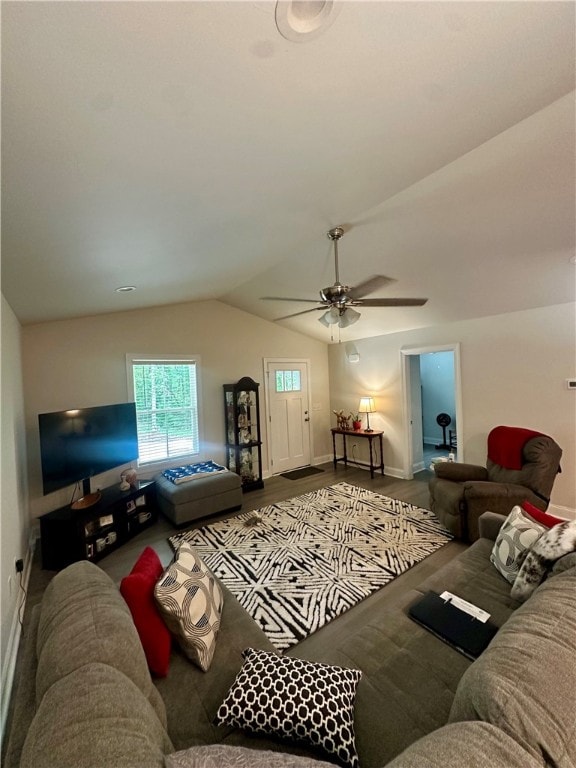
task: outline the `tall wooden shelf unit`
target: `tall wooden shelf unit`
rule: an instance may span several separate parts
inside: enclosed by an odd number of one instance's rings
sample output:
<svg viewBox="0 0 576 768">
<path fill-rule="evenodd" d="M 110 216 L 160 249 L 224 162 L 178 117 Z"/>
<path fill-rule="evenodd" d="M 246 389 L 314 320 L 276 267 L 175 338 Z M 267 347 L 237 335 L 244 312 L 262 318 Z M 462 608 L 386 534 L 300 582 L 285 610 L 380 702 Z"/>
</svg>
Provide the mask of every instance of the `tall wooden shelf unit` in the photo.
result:
<svg viewBox="0 0 576 768">
<path fill-rule="evenodd" d="M 227 468 L 237 473 L 241 478 L 243 492 L 263 488 L 262 471 L 260 417 L 259 398 L 259 385 L 249 377 L 244 377 L 235 384 L 224 384 L 226 436 L 226 446 Z"/>
</svg>

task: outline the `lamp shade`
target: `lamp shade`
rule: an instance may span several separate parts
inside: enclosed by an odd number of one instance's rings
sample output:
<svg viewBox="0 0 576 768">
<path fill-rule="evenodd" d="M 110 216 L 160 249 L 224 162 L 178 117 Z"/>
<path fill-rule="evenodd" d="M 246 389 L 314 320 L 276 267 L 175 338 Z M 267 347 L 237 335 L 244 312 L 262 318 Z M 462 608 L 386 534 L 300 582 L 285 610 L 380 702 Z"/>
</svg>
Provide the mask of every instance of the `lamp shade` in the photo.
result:
<svg viewBox="0 0 576 768">
<path fill-rule="evenodd" d="M 338 324 L 340 328 L 345 328 L 351 325 L 356 322 L 360 318 L 361 314 L 349 307 L 339 316 Z"/>
<path fill-rule="evenodd" d="M 331 325 L 339 323 L 339 312 L 336 307 L 332 307 L 324 313 L 318 320 L 326 327 L 328 327 Z"/>
<path fill-rule="evenodd" d="M 374 400 L 372 397 L 361 397 L 358 409 L 358 413 L 372 413 L 376 412 Z"/>
</svg>

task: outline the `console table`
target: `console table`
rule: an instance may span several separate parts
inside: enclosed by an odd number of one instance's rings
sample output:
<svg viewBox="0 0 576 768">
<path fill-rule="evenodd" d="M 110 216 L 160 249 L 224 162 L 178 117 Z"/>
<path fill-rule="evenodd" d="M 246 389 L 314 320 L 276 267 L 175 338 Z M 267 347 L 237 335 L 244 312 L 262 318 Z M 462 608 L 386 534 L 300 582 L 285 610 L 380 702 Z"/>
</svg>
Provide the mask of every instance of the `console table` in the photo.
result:
<svg viewBox="0 0 576 768">
<path fill-rule="evenodd" d="M 373 480 L 375 469 L 380 469 L 382 475 L 384 475 L 383 442 L 382 439 L 383 431 L 374 431 L 368 432 L 364 430 L 344 430 L 336 428 L 331 428 L 332 435 L 334 462 L 335 469 L 338 462 L 343 462 L 347 467 L 348 461 L 346 440 L 350 437 L 354 439 L 356 438 L 367 439 L 369 443 L 369 450 L 370 462 L 369 464 L 371 477 Z M 374 465 L 373 444 L 374 439 L 378 439 L 380 451 L 380 463 Z M 336 435 L 342 435 L 343 447 L 343 456 L 337 458 L 336 443 Z"/>
</svg>

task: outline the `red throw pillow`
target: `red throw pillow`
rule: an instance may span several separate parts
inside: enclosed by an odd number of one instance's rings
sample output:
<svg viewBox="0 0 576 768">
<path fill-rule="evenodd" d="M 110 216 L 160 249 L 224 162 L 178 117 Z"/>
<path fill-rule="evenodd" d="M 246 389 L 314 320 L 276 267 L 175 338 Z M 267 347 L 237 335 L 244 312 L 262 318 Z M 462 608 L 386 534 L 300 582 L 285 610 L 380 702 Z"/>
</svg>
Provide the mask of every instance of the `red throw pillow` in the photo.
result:
<svg viewBox="0 0 576 768">
<path fill-rule="evenodd" d="M 145 653 L 148 665 L 152 673 L 159 677 L 165 677 L 168 673 L 171 649 L 171 635 L 169 631 L 157 609 L 154 597 L 154 587 L 164 569 L 156 552 L 150 547 L 146 547 L 135 564 L 130 574 L 121 580 L 120 591 L 129 607 Z"/>
<path fill-rule="evenodd" d="M 558 524 L 566 522 L 566 520 L 555 517 L 539 509 L 526 500 L 521 505 L 522 509 L 534 520 L 544 526 L 550 528 Z"/>
</svg>

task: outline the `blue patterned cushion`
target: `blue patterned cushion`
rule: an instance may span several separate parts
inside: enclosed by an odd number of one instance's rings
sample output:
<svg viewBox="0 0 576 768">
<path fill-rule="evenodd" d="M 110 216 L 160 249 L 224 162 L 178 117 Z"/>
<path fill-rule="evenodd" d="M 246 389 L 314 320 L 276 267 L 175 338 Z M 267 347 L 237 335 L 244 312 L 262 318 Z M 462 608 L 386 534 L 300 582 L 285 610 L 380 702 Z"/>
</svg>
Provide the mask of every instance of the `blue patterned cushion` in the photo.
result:
<svg viewBox="0 0 576 768">
<path fill-rule="evenodd" d="M 173 483 L 178 484 L 192 480 L 199 477 L 204 477 L 214 473 L 225 472 L 229 472 L 225 467 L 210 460 L 211 461 L 202 462 L 194 464 L 190 464 L 166 470 L 161 474 Z"/>
</svg>

